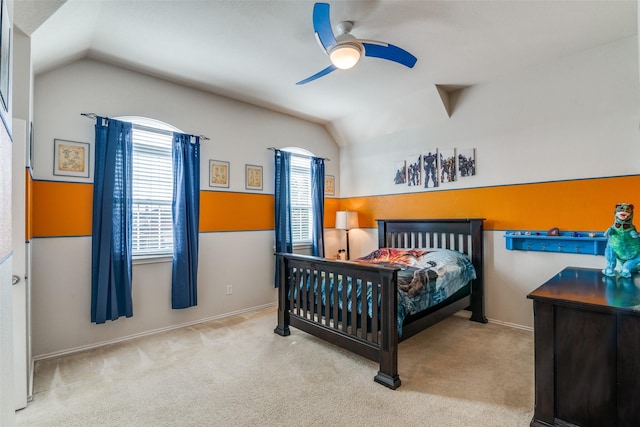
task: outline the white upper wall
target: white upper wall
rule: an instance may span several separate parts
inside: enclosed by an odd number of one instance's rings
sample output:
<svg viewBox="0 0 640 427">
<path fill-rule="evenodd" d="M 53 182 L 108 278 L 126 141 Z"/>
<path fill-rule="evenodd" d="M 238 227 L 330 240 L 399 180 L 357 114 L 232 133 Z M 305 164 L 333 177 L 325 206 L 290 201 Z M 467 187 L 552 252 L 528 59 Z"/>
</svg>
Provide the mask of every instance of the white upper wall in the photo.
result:
<svg viewBox="0 0 640 427">
<path fill-rule="evenodd" d="M 273 154 L 267 147 L 298 146 L 311 151 L 314 155 L 332 159 L 326 165 L 326 174 L 339 176 L 339 148 L 323 126 L 290 116 L 168 82 L 163 80 L 91 60 L 82 60 L 38 76 L 35 81 L 35 98 L 34 125 L 35 129 L 34 178 L 42 180 L 60 179 L 53 176 L 53 138 L 94 143 L 94 124 L 80 113 L 95 113 L 105 117 L 144 116 L 168 123 L 187 133 L 208 136 L 210 140 L 201 142 L 201 190 L 208 189 L 208 159 L 230 161 L 230 191 L 245 191 L 245 164 L 263 165 L 264 175 L 264 193 L 273 193 Z M 88 179 L 64 177 L 66 181 L 93 181 L 93 175 Z"/>
<path fill-rule="evenodd" d="M 341 150 L 341 197 L 425 191 L 424 188 L 393 184 L 394 162 L 433 149 L 476 149 L 477 175 L 439 186 L 441 190 L 449 189 L 634 174 L 640 173 L 640 146 L 638 142 L 640 118 L 640 86 L 638 76 L 638 38 L 632 37 L 541 65 L 493 82 L 468 88 L 461 93 L 451 117 L 426 123 L 421 127 L 367 141 L 356 141 Z"/>
</svg>

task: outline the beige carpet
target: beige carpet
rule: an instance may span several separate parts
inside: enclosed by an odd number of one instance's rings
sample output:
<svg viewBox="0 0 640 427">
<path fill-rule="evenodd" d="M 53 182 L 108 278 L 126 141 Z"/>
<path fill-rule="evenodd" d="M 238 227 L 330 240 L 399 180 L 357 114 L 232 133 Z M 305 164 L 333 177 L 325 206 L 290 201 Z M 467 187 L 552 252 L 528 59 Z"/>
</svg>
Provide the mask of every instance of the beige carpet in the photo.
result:
<svg viewBox="0 0 640 427">
<path fill-rule="evenodd" d="M 533 333 L 494 324 L 477 324 L 459 316 L 453 316 L 401 344 L 399 351 L 399 368 L 402 386 L 395 392 L 375 383 L 376 364 L 292 328 L 292 336 L 281 337 L 273 333 L 276 322 L 275 308 L 259 311 L 163 333 L 35 364 L 34 400 L 16 415 L 17 426 L 383 426 L 528 426 L 533 413 Z"/>
</svg>

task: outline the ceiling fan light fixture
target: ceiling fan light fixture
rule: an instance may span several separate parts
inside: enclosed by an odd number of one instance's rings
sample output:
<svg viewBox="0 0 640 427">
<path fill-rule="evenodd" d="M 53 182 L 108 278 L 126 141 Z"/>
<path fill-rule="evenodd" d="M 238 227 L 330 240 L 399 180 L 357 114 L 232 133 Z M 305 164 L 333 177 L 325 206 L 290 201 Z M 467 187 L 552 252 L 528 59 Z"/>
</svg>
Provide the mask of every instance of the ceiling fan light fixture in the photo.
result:
<svg viewBox="0 0 640 427">
<path fill-rule="evenodd" d="M 358 62 L 361 56 L 362 50 L 361 45 L 355 42 L 344 42 L 338 44 L 329 51 L 330 62 L 337 68 L 345 70 L 354 67 Z"/>
<path fill-rule="evenodd" d="M 336 33 L 332 29 L 330 17 L 330 4 L 322 2 L 316 2 L 313 8 L 313 27 L 316 38 L 322 49 L 329 57 L 331 64 L 319 72 L 296 83 L 296 85 L 304 85 L 337 70 L 344 70 L 352 68 L 357 64 L 362 56 L 372 57 L 395 62 L 410 68 L 415 65 L 417 58 L 405 50 L 394 45 L 380 41 L 357 39 L 350 33 L 354 26 L 354 21 L 341 21 L 336 26 Z"/>
</svg>

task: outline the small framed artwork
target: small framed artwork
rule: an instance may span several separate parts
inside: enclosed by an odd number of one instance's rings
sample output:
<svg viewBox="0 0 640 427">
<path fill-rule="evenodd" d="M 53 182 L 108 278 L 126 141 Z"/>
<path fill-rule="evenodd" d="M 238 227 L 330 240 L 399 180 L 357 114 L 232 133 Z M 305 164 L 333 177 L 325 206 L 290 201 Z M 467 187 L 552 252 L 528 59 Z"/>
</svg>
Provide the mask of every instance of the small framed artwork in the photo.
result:
<svg viewBox="0 0 640 427">
<path fill-rule="evenodd" d="M 456 181 L 457 177 L 456 170 L 456 149 L 445 149 L 439 151 L 439 173 L 440 183 L 447 183 Z"/>
<path fill-rule="evenodd" d="M 325 175 L 325 187 L 324 191 L 325 195 L 334 196 L 335 194 L 335 177 L 331 175 Z"/>
<path fill-rule="evenodd" d="M 408 157 L 406 161 L 407 169 L 407 179 L 406 179 L 408 186 L 419 186 L 421 183 L 421 154 L 417 154 Z"/>
<path fill-rule="evenodd" d="M 472 176 L 476 175 L 476 170 L 475 149 L 461 149 L 458 153 L 458 169 L 460 177 Z"/>
<path fill-rule="evenodd" d="M 10 67 L 11 27 L 7 6 L 7 0 L 1 0 L 0 11 L 0 99 L 4 111 L 7 112 L 9 107 L 10 73 Z"/>
<path fill-rule="evenodd" d="M 54 139 L 54 175 L 89 178 L 89 153 L 90 147 L 89 143 L 71 141 L 59 139 Z"/>
<path fill-rule="evenodd" d="M 426 154 L 423 154 L 422 159 L 424 182 L 424 188 L 431 188 L 438 187 L 438 184 L 437 157 L 438 152 L 436 148 L 426 150 Z"/>
<path fill-rule="evenodd" d="M 396 161 L 394 164 L 394 176 L 393 180 L 394 184 L 405 184 L 406 182 L 407 169 L 406 168 L 406 162 L 407 161 L 404 160 L 400 161 Z"/>
<path fill-rule="evenodd" d="M 210 160 L 210 170 L 209 187 L 216 187 L 229 188 L 229 174 L 230 166 L 229 162 L 223 161 L 214 160 Z"/>
<path fill-rule="evenodd" d="M 245 166 L 246 186 L 246 190 L 263 190 L 263 170 L 262 166 L 246 164 Z"/>
</svg>

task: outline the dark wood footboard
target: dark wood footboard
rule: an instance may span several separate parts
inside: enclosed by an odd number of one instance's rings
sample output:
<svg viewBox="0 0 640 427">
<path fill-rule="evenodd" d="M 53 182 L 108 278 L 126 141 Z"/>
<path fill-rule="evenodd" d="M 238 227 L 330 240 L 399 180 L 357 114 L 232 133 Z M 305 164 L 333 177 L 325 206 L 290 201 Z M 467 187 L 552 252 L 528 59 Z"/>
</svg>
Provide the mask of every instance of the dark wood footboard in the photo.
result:
<svg viewBox="0 0 640 427">
<path fill-rule="evenodd" d="M 397 324 L 397 269 L 359 263 L 330 261 L 308 256 L 276 253 L 280 281 L 278 297 L 278 324 L 274 332 L 284 336 L 289 335 L 292 326 L 381 364 L 375 381 L 393 389 L 399 387 L 401 382 L 398 375 L 397 354 L 398 333 Z M 371 298 L 366 298 L 366 292 L 371 292 Z"/>
<path fill-rule="evenodd" d="M 398 297 L 397 293 L 398 269 L 371 264 L 327 260 L 309 256 L 278 253 L 276 257 L 279 271 L 278 322 L 274 332 L 283 336 L 289 335 L 292 326 L 379 363 L 379 371 L 373 380 L 392 389 L 399 387 L 401 383 L 398 373 Z M 471 310 L 471 320 L 486 323 L 484 307 L 483 260 L 483 219 L 435 219 L 421 220 L 411 219 L 406 220 L 378 220 L 379 247 L 402 248 L 440 248 L 456 250 L 468 255 L 476 271 L 476 278 L 448 299 L 429 309 L 406 318 L 402 327 L 402 341 L 460 310 Z M 372 298 L 358 297 L 358 285 L 364 294 L 369 290 Z M 342 285 L 337 293 L 338 283 Z"/>
</svg>

